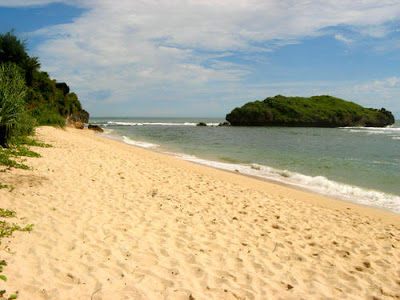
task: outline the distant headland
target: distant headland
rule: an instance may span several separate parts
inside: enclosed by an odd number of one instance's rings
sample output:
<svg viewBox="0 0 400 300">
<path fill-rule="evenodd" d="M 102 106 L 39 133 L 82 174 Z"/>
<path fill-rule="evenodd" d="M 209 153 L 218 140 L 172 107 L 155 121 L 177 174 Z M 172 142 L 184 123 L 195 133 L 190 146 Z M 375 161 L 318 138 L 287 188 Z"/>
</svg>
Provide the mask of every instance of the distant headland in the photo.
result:
<svg viewBox="0 0 400 300">
<path fill-rule="evenodd" d="M 382 127 L 394 124 L 394 117 L 392 113 L 383 108 L 379 110 L 371 108 L 365 108 L 352 102 L 326 95 L 308 97 L 289 97 L 278 95 L 274 97 L 269 97 L 262 101 L 256 101 L 247 103 L 241 107 L 234 108 L 231 113 L 227 114 L 226 119 L 233 126 L 282 126 L 305 127 L 341 127 L 352 126 L 375 127 Z"/>
</svg>

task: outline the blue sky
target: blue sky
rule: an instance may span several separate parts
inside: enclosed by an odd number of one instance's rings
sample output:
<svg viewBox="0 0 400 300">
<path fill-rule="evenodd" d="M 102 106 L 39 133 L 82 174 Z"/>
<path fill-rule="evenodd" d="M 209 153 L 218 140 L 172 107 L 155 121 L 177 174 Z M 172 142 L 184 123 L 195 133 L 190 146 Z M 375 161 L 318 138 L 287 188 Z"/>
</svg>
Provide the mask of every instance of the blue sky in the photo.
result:
<svg viewBox="0 0 400 300">
<path fill-rule="evenodd" d="M 358 103 L 367 107 L 388 108 L 400 119 L 400 2 L 396 0 L 311 1 L 289 0 L 223 0 L 215 1 L 193 0 L 148 0 L 144 1 L 72 0 L 68 1 L 36 0 L 0 0 L 0 31 L 4 33 L 12 29 L 22 39 L 28 39 L 29 54 L 39 56 L 43 69 L 59 81 L 64 81 L 77 93 L 84 107 L 94 116 L 222 116 L 246 102 L 280 94 L 290 96 L 307 96 L 328 94 Z"/>
</svg>

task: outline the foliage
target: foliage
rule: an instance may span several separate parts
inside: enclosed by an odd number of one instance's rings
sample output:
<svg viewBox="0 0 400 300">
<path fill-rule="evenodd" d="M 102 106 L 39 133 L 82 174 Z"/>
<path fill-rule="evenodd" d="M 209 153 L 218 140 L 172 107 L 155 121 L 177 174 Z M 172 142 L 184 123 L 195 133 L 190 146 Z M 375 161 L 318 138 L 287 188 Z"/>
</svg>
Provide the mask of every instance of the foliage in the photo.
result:
<svg viewBox="0 0 400 300">
<path fill-rule="evenodd" d="M 32 75 L 34 71 L 39 69 L 40 65 L 39 61 L 37 57 L 30 57 L 27 53 L 26 40 L 22 41 L 17 38 L 12 31 L 4 34 L 0 34 L 0 63 L 13 63 L 19 66 L 23 73 L 26 82 L 30 85 L 32 81 Z"/>
<path fill-rule="evenodd" d="M 30 111 L 31 116 L 36 120 L 39 125 L 44 125 L 57 126 L 64 127 L 66 124 L 66 118 L 61 115 L 53 108 L 47 105 L 39 105 Z"/>
<path fill-rule="evenodd" d="M 0 208 L 0 217 L 3 218 L 15 217 L 16 213 L 17 212 L 6 209 Z"/>
<path fill-rule="evenodd" d="M 0 165 L 6 166 L 8 168 L 14 168 L 25 169 L 29 169 L 29 167 L 27 165 L 20 163 L 11 158 L 14 158 L 13 154 L 8 152 L 5 150 L 1 148 L 0 149 Z"/>
<path fill-rule="evenodd" d="M 7 146 L 8 141 L 12 135 L 13 131 L 24 118 L 25 114 L 25 104 L 24 99 L 26 90 L 24 81 L 20 74 L 18 67 L 14 64 L 9 63 L 0 65 L 0 146 Z"/>
<path fill-rule="evenodd" d="M 353 126 L 386 126 L 394 123 L 394 118 L 391 112 L 387 111 L 383 108 L 380 110 L 363 107 L 357 104 L 327 95 L 315 96 L 309 98 L 301 97 L 288 97 L 277 95 L 278 96 L 266 98 L 264 101 L 256 101 L 247 103 L 240 108 L 236 108 L 225 118 L 233 125 L 256 126 L 305 126 L 328 127 Z"/>
<path fill-rule="evenodd" d="M 51 145 L 39 142 L 26 136 L 22 136 L 15 139 L 15 145 L 11 148 L 4 148 L 0 147 L 0 166 L 4 166 L 10 169 L 10 168 L 29 169 L 29 166 L 15 160 L 16 158 L 27 157 L 39 157 L 41 155 L 31 150 L 27 146 L 51 147 Z M 2 186 L 5 187 L 7 186 Z"/>
<path fill-rule="evenodd" d="M 19 157 L 23 156 L 28 157 L 41 157 L 40 154 L 37 153 L 33 151 L 26 147 L 22 146 L 17 146 L 16 148 L 12 149 L 6 149 L 5 152 L 14 157 Z"/>
<path fill-rule="evenodd" d="M 18 40 L 16 36 L 11 32 L 4 34 L 0 34 L 0 46 L 2 51 L 0 53 L 0 63 L 7 62 L 11 62 L 23 64 L 25 60 L 29 58 L 26 52 L 26 41 L 22 41 Z"/>
<path fill-rule="evenodd" d="M 17 145 L 21 146 L 19 145 L 33 146 L 47 148 L 52 147 L 52 145 L 41 142 L 38 141 L 34 139 L 27 136 L 21 136 L 21 138 L 20 136 L 16 142 L 16 146 Z"/>
<path fill-rule="evenodd" d="M 32 86 L 28 87 L 26 102 L 30 115 L 34 117 L 40 125 L 65 126 L 66 117 L 79 112 L 83 110 L 76 94 L 67 92 L 69 89 L 68 85 L 64 83 L 58 83 L 54 80 L 51 80 L 48 74 L 45 72 L 34 71 L 33 74 L 33 79 Z"/>
<path fill-rule="evenodd" d="M 0 221 L 0 238 L 11 236 L 14 231 L 31 231 L 33 226 L 33 224 L 26 225 L 25 227 L 20 227 L 19 225 L 12 223 L 14 224 L 11 224 L 5 221 Z M 1 240 L 0 242 L 1 244 Z"/>
<path fill-rule="evenodd" d="M 77 96 L 75 93 L 70 93 L 70 88 L 66 83 L 57 81 L 51 79 L 48 73 L 39 70 L 40 66 L 38 57 L 30 57 L 27 52 L 26 41 L 19 40 L 11 31 L 4 34 L 0 34 L 0 64 L 11 63 L 15 64 L 19 70 L 26 86 L 25 106 L 28 112 L 21 121 L 27 127 L 21 126 L 21 131 L 17 134 L 23 134 L 35 125 L 42 125 L 65 126 L 65 121 L 67 117 L 83 111 Z"/>
<path fill-rule="evenodd" d="M 33 117 L 25 110 L 23 114 L 21 114 L 16 126 L 13 131 L 13 135 L 11 136 L 12 142 L 13 143 L 16 141 L 18 141 L 19 137 L 34 135 L 34 128 L 37 124 L 37 120 Z"/>
</svg>

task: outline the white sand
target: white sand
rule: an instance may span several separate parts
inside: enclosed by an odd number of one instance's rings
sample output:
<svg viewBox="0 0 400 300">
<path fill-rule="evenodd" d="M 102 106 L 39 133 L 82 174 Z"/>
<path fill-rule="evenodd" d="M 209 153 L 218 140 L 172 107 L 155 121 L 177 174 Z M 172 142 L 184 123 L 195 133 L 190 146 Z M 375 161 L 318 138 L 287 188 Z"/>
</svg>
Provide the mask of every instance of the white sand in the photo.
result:
<svg viewBox="0 0 400 300">
<path fill-rule="evenodd" d="M 34 148 L 43 158 L 29 158 L 27 162 L 34 170 L 14 170 L 0 174 L 0 182 L 13 186 L 15 190 L 0 189 L 0 207 L 16 210 L 20 219 L 8 220 L 21 224 L 35 223 L 32 233 L 15 232 L 12 238 L 2 240 L 0 258 L 9 262 L 3 273 L 9 280 L 0 284 L 0 289 L 7 289 L 8 294 L 18 290 L 20 299 L 287 299 L 400 299 L 400 216 L 338 201 L 239 175 L 212 169 L 96 136 L 88 130 L 62 129 L 43 127 L 37 130 L 39 140 L 52 144 L 53 148 Z"/>
</svg>

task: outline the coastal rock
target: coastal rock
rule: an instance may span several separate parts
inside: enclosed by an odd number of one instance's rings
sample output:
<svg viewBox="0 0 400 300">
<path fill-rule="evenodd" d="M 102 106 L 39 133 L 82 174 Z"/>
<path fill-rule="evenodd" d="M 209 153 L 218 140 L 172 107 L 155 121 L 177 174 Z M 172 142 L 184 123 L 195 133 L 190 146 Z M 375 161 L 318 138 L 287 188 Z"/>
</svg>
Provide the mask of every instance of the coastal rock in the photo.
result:
<svg viewBox="0 0 400 300">
<path fill-rule="evenodd" d="M 232 126 L 282 126 L 305 127 L 345 127 L 349 126 L 372 127 L 382 127 L 394 124 L 394 117 L 391 112 L 383 108 L 379 110 L 370 108 L 365 108 L 357 104 L 327 95 L 315 96 L 309 98 L 301 97 L 288 97 L 277 95 L 278 96 L 267 98 L 262 101 L 249 102 L 241 107 L 236 108 L 226 116 L 226 120 L 230 122 Z"/>
<path fill-rule="evenodd" d="M 203 127 L 207 126 L 207 124 L 203 122 L 199 122 L 199 124 L 198 122 L 196 126 L 205 126 Z"/>
<path fill-rule="evenodd" d="M 68 116 L 66 121 L 67 125 L 78 129 L 83 129 L 85 124 L 87 124 L 89 120 L 89 114 L 87 111 L 83 110 L 82 110 L 78 112 L 69 116 Z"/>
<path fill-rule="evenodd" d="M 231 124 L 230 123 L 225 121 L 226 122 L 222 122 L 217 125 L 221 127 L 222 126 L 230 126 Z"/>
<path fill-rule="evenodd" d="M 104 131 L 101 127 L 97 125 L 93 125 L 89 124 L 88 127 L 88 129 L 93 130 L 97 132 L 104 132 Z"/>
</svg>

